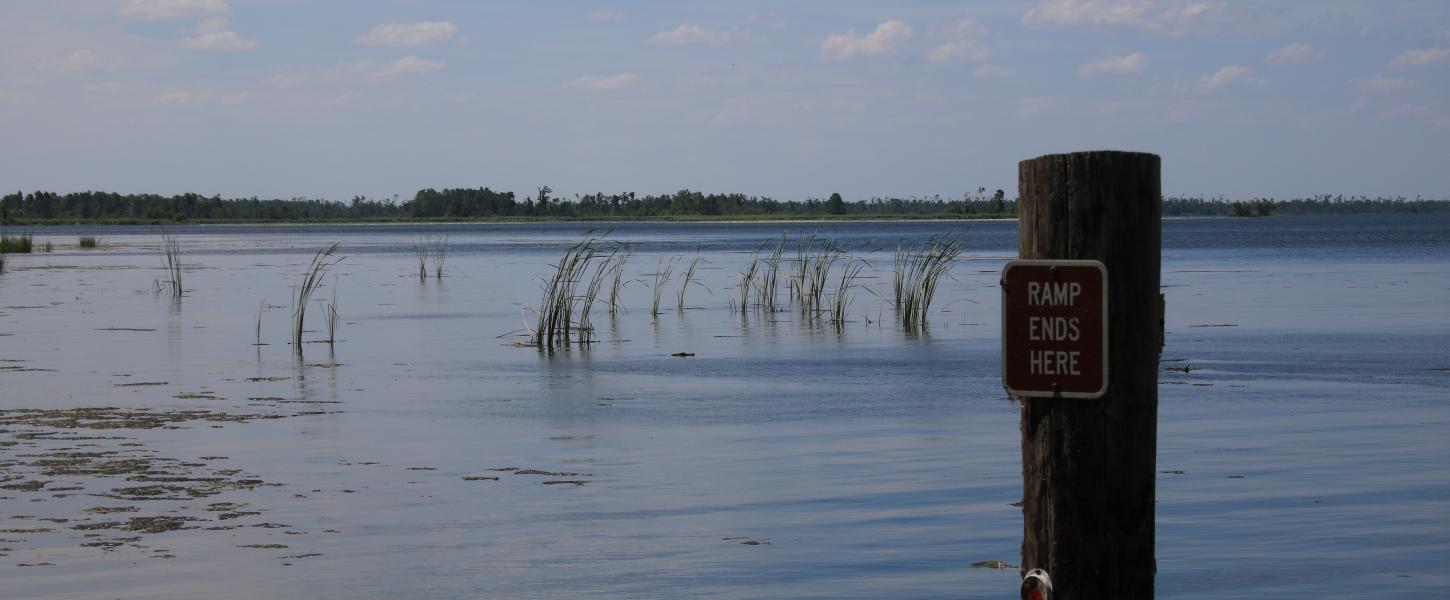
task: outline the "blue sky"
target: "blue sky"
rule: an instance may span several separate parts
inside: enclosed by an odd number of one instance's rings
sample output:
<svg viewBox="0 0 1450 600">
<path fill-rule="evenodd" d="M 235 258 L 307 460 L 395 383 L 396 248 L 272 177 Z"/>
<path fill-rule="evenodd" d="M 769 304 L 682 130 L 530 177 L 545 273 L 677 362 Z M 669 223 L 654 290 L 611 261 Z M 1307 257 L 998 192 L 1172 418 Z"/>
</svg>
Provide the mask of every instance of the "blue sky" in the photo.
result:
<svg viewBox="0 0 1450 600">
<path fill-rule="evenodd" d="M 1016 193 L 1016 162 L 1042 154 L 1092 149 L 1141 150 L 1163 155 L 1165 194 L 1238 198 L 1332 194 L 1450 198 L 1450 1 L 1035 0 L 1022 2 L 684 1 L 654 2 L 497 2 L 426 0 L 6 0 L 0 14 L 0 189 L 221 194 L 230 197 L 409 197 L 421 187 L 489 187 L 528 193 L 545 184 L 561 194 L 630 191 L 655 194 L 686 188 L 800 199 L 839 192 L 849 199 L 938 194 L 955 198 L 982 187 Z"/>
</svg>

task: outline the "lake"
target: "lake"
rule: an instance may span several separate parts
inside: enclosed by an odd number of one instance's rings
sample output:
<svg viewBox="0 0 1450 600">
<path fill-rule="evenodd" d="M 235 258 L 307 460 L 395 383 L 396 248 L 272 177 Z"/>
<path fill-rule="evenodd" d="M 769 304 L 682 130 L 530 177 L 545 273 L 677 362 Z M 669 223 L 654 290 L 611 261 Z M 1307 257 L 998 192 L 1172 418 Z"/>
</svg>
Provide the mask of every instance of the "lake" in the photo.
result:
<svg viewBox="0 0 1450 600">
<path fill-rule="evenodd" d="M 0 281 L 0 564 L 7 597 L 90 598 L 288 597 L 1014 598 L 1018 570 L 971 567 L 989 559 L 1017 564 L 1022 533 L 1018 406 L 1001 390 L 998 275 L 1017 250 L 1015 222 L 933 222 L 362 225 L 176 225 L 186 294 L 169 298 L 156 227 L 58 227 L 32 230 L 53 252 L 8 256 Z M 1165 598 L 1355 597 L 1414 598 L 1445 596 L 1450 583 L 1450 214 L 1166 220 L 1162 263 L 1167 332 L 1161 372 L 1157 505 L 1158 595 Z M 630 249 L 618 315 L 595 307 L 596 342 L 551 353 L 520 346 L 541 302 L 541 282 L 569 245 L 601 230 Z M 802 235 L 835 242 L 845 254 L 837 265 L 863 264 L 844 324 L 795 311 L 738 310 L 738 272 L 784 234 L 788 259 Z M 967 244 L 919 328 L 903 328 L 890 303 L 893 250 L 952 234 Z M 300 359 L 290 344 L 291 296 L 313 254 L 334 241 L 341 258 L 313 299 L 337 305 L 335 343 L 324 343 L 322 304 L 311 304 Z M 447 235 L 443 276 L 419 280 L 415 241 Z M 656 272 L 672 267 L 657 317 L 649 314 Z M 696 255 L 702 260 L 679 308 L 682 274 Z M 97 235 L 99 248 L 77 248 L 78 235 Z"/>
</svg>

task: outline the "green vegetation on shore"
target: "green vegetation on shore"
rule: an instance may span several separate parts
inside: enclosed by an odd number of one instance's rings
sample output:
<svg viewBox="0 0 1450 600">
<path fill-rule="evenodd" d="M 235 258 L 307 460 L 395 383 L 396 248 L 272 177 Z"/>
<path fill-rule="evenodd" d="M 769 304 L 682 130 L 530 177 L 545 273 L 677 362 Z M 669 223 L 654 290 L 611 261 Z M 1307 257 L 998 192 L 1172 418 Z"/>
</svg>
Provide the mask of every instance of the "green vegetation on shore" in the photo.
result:
<svg viewBox="0 0 1450 600">
<path fill-rule="evenodd" d="M 232 199 L 188 193 L 169 196 L 150 194 L 18 192 L 0 197 L 0 224 L 52 224 L 85 223 L 136 224 L 171 222 L 383 222 L 588 220 L 595 221 L 659 220 L 809 220 L 1014 218 L 1017 212 L 1016 199 L 1008 199 L 1002 189 L 989 195 L 983 187 L 956 200 L 942 197 L 881 198 L 847 201 L 834 192 L 826 200 L 783 201 L 766 197 L 681 190 L 672 194 L 640 195 L 633 193 L 576 195 L 572 198 L 556 198 L 546 185 L 527 198 L 486 188 L 423 189 L 407 200 L 355 197 L 349 202 L 303 198 L 262 200 L 254 197 Z M 1288 200 L 1256 199 L 1249 201 L 1172 197 L 1163 199 L 1164 216 L 1256 216 L 1305 214 L 1450 211 L 1450 200 L 1323 196 Z"/>
</svg>

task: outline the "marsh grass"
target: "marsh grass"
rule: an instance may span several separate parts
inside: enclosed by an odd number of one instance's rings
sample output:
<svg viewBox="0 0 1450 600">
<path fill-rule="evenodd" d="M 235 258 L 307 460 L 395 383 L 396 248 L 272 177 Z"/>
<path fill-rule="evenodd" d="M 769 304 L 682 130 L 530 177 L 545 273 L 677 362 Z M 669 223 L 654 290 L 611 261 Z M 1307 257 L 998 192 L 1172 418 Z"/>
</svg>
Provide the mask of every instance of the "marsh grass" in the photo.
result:
<svg viewBox="0 0 1450 600">
<path fill-rule="evenodd" d="M 53 252 L 53 242 L 46 240 L 41 246 L 43 252 L 48 253 Z"/>
<path fill-rule="evenodd" d="M 856 281 L 862 271 L 867 265 L 865 261 L 854 257 L 848 257 L 837 284 L 831 308 L 831 321 L 837 329 L 842 328 L 846 322 L 851 298 L 851 290 L 857 286 Z"/>
<path fill-rule="evenodd" d="M 448 237 L 445 235 L 435 240 L 432 253 L 430 255 L 430 261 L 432 265 L 435 278 L 441 279 L 448 248 Z"/>
<path fill-rule="evenodd" d="M 746 269 L 738 274 L 739 306 L 740 310 L 745 310 L 749 304 L 749 298 L 751 289 L 755 286 L 755 280 L 761 263 L 761 259 L 758 254 L 752 256 L 751 260 Z"/>
<path fill-rule="evenodd" d="M 78 248 L 97 248 L 99 241 L 97 237 L 93 236 L 79 236 L 78 241 Z"/>
<path fill-rule="evenodd" d="M 181 298 L 183 294 L 182 277 L 182 267 L 179 241 L 163 231 L 161 235 L 162 241 L 162 260 L 167 276 L 165 287 L 158 281 L 156 286 L 158 291 L 167 291 L 172 298 Z"/>
<path fill-rule="evenodd" d="M 332 287 L 332 297 L 330 302 L 322 306 L 326 328 L 327 335 L 326 342 L 330 345 L 335 343 L 336 339 L 336 332 L 339 321 L 339 315 L 337 309 L 337 277 L 334 275 L 334 284 Z"/>
<path fill-rule="evenodd" d="M 680 287 L 677 293 L 677 312 L 682 313 L 685 309 L 685 300 L 687 291 L 692 283 L 703 287 L 706 286 L 695 279 L 696 270 L 698 265 L 702 260 L 698 248 L 696 254 L 683 274 Z M 704 288 L 708 291 L 708 287 Z"/>
<path fill-rule="evenodd" d="M 33 235 L 28 233 L 13 236 L 8 234 L 0 234 L 0 254 L 9 253 L 31 253 L 33 248 Z"/>
<path fill-rule="evenodd" d="M 657 264 L 657 268 L 653 274 L 654 282 L 652 293 L 651 316 L 657 317 L 660 313 L 659 308 L 664 286 L 671 279 L 674 262 L 674 258 L 672 258 L 666 263 L 662 258 Z"/>
<path fill-rule="evenodd" d="M 561 345 L 567 347 L 571 342 L 574 334 L 573 319 L 579 298 L 576 293 L 579 284 L 595 260 L 600 256 L 598 237 L 590 235 L 583 240 L 569 247 L 554 269 L 550 278 L 544 281 L 543 294 L 537 316 L 536 326 L 531 333 L 531 345 L 550 351 Z"/>
<path fill-rule="evenodd" d="M 593 306 L 598 300 L 598 296 L 608 280 L 614 268 L 613 264 L 618 254 L 617 250 L 607 255 L 594 268 L 588 284 L 583 295 L 579 300 L 579 318 L 578 322 L 579 336 L 581 343 L 587 343 L 593 339 L 594 328 L 590 318 Z"/>
<path fill-rule="evenodd" d="M 778 297 L 778 288 L 780 272 L 786 240 L 784 233 L 770 255 L 764 262 L 765 269 L 761 275 L 757 291 L 758 304 L 769 312 L 774 312 L 776 308 L 776 301 Z"/>
<path fill-rule="evenodd" d="M 904 327 L 911 329 L 918 328 L 926 323 L 928 312 L 941 278 L 947 276 L 953 264 L 961 254 L 964 244 L 958 236 L 934 236 L 915 249 L 898 246 L 894 259 L 893 280 L 894 297 L 893 302 Z"/>
<path fill-rule="evenodd" d="M 292 341 L 295 353 L 300 356 L 302 352 L 302 336 L 305 320 L 306 308 L 316 290 L 322 285 L 323 279 L 330 268 L 342 261 L 346 257 L 330 260 L 341 243 L 335 242 L 329 246 L 319 251 L 315 254 L 296 289 L 296 294 L 294 298 L 293 313 Z"/>
<path fill-rule="evenodd" d="M 628 283 L 628 281 L 623 280 L 623 269 L 630 256 L 630 252 L 627 246 L 621 245 L 619 252 L 612 256 L 611 267 L 611 279 L 607 303 L 610 316 L 616 315 L 619 308 L 619 294 Z"/>
</svg>

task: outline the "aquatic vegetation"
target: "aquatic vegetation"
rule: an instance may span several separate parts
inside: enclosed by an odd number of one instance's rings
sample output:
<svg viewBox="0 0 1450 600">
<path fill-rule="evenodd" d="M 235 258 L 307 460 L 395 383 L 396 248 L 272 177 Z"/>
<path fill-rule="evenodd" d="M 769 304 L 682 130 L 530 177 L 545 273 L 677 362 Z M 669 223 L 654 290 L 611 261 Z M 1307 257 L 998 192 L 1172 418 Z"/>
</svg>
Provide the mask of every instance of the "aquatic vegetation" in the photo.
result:
<svg viewBox="0 0 1450 600">
<path fill-rule="evenodd" d="M 592 338 L 594 329 L 590 320 L 591 309 L 596 302 L 599 294 L 614 268 L 613 263 L 618 250 L 608 255 L 595 267 L 579 303 L 579 317 L 578 326 L 581 342 L 585 342 Z"/>
<path fill-rule="evenodd" d="M 952 265 L 962 252 L 963 244 L 959 237 L 953 236 L 938 237 L 934 236 L 915 249 L 898 246 L 894 257 L 893 286 L 894 293 L 893 302 L 903 325 L 908 328 L 914 328 L 924 324 L 940 279 L 948 274 Z"/>
<path fill-rule="evenodd" d="M 172 298 L 179 298 L 183 296 L 182 277 L 182 264 L 180 258 L 180 248 L 179 241 L 163 231 L 161 235 L 162 241 L 163 265 L 167 273 L 167 285 L 163 287 L 158 280 L 157 285 L 158 290 L 167 290 Z"/>
<path fill-rule="evenodd" d="M 296 290 L 293 308 L 293 317 L 292 340 L 295 352 L 300 356 L 302 349 L 302 336 L 305 319 L 306 307 L 315 291 L 321 286 L 323 278 L 329 269 L 345 258 L 330 260 L 341 243 L 335 242 L 329 246 L 318 251 L 314 256 Z"/>
<path fill-rule="evenodd" d="M 447 253 L 448 243 L 447 236 L 435 236 L 425 235 L 413 240 L 411 244 L 418 266 L 417 273 L 421 282 L 429 277 L 430 267 L 434 277 L 441 278 Z"/>
<path fill-rule="evenodd" d="M 661 259 L 654 274 L 654 284 L 652 292 L 651 316 L 659 316 L 659 307 L 664 285 L 670 281 L 674 261 L 673 257 L 667 264 Z"/>
<path fill-rule="evenodd" d="M 266 305 L 265 299 L 260 302 L 257 314 L 255 332 L 255 346 L 260 346 L 264 345 L 261 341 L 262 319 L 262 315 Z"/>
<path fill-rule="evenodd" d="M 26 233 L 13 236 L 6 234 L 0 234 L 0 254 L 7 253 L 31 253 L 33 245 L 33 234 Z"/>
<path fill-rule="evenodd" d="M 327 303 L 322 306 L 327 334 L 326 342 L 329 344 L 334 344 L 336 339 L 336 331 L 339 321 L 339 317 L 337 309 L 337 279 L 334 275 L 334 284 L 332 287 L 332 298 L 330 303 Z"/>
<path fill-rule="evenodd" d="M 53 242 L 46 240 L 41 246 L 43 252 L 47 253 L 51 253 L 53 250 Z"/>
<path fill-rule="evenodd" d="M 749 304 L 749 295 L 761 263 L 761 258 L 757 255 L 753 256 L 746 270 L 739 273 L 739 282 L 738 286 L 739 292 L 739 308 L 744 311 Z"/>
<path fill-rule="evenodd" d="M 97 248 L 99 239 L 95 236 L 91 236 L 87 235 L 78 237 L 78 247 L 83 248 Z"/>
<path fill-rule="evenodd" d="M 630 256 L 630 252 L 627 246 L 621 245 L 620 251 L 611 257 L 611 280 L 607 302 L 610 315 L 615 315 L 620 306 L 618 302 L 619 294 L 628 283 L 622 279 L 624 266 Z"/>
<path fill-rule="evenodd" d="M 831 308 L 831 321 L 839 329 L 845 324 L 851 298 L 850 292 L 856 285 L 855 281 L 866 265 L 865 260 L 853 258 L 848 258 L 838 281 Z"/>
<path fill-rule="evenodd" d="M 573 319 L 579 298 L 576 294 L 577 287 L 592 264 L 600 255 L 598 237 L 591 236 L 569 247 L 559 262 L 554 267 L 554 273 L 543 285 L 543 295 L 537 316 L 536 325 L 532 332 L 530 345 L 551 351 L 558 345 L 569 346 L 575 333 Z"/>
<path fill-rule="evenodd" d="M 769 257 L 765 259 L 765 270 L 761 277 L 761 282 L 757 288 L 758 303 L 769 312 L 775 312 L 780 270 L 786 239 L 784 233 Z"/>
<path fill-rule="evenodd" d="M 680 287 L 677 293 L 677 312 L 683 312 L 685 307 L 685 299 L 687 290 L 692 283 L 705 287 L 699 281 L 695 280 L 696 269 L 702 258 L 697 250 L 696 254 L 690 262 L 683 275 Z"/>
</svg>

